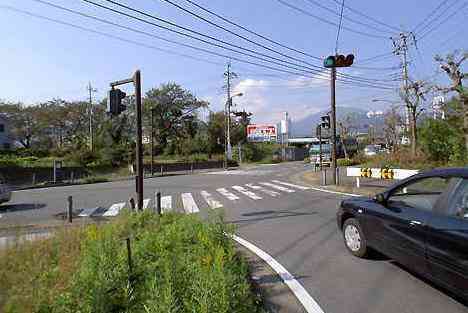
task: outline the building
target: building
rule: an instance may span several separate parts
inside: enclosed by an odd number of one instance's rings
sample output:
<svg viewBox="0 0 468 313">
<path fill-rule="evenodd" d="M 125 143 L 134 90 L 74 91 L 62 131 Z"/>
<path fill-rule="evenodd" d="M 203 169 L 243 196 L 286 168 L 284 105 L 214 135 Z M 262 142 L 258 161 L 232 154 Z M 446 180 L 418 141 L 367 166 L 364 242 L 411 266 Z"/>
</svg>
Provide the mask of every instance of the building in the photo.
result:
<svg viewBox="0 0 468 313">
<path fill-rule="evenodd" d="M 4 115 L 0 115 L 0 150 L 8 150 L 12 149 L 13 145 L 13 143 L 10 132 L 8 120 L 6 116 Z"/>
</svg>

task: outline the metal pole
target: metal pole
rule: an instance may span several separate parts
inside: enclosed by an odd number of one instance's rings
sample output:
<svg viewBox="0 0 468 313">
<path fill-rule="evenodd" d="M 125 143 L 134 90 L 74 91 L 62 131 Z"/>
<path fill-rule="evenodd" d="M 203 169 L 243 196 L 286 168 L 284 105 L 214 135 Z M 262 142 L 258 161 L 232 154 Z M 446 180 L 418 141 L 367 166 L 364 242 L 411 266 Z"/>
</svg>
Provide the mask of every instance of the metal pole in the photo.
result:
<svg viewBox="0 0 468 313">
<path fill-rule="evenodd" d="M 143 160 L 142 137 L 142 112 L 141 89 L 141 74 L 139 70 L 137 70 L 134 75 L 134 81 L 136 102 L 137 124 L 136 152 L 137 156 L 136 158 L 137 176 L 137 207 L 139 211 L 143 211 Z"/>
<path fill-rule="evenodd" d="M 73 205 L 73 200 L 72 196 L 69 196 L 68 199 L 68 209 L 67 214 L 68 222 L 71 223 L 72 223 Z"/>
<path fill-rule="evenodd" d="M 322 171 L 323 167 L 323 160 L 322 153 L 323 155 L 322 148 L 322 128 L 320 124 L 318 128 L 319 132 L 319 161 L 320 171 Z"/>
<path fill-rule="evenodd" d="M 154 163 L 154 111 L 152 107 L 151 112 L 151 177 L 153 177 L 154 173 L 154 167 L 153 169 Z"/>
<path fill-rule="evenodd" d="M 93 151 L 94 147 L 93 128 L 93 112 L 92 95 L 93 89 L 91 85 L 91 83 L 90 81 L 88 86 L 89 96 L 89 124 L 90 142 L 90 150 Z"/>
<path fill-rule="evenodd" d="M 160 215 L 161 215 L 162 210 L 161 209 L 161 192 L 158 191 L 156 194 L 156 204 L 157 214 Z"/>
<path fill-rule="evenodd" d="M 336 68 L 332 68 L 331 73 L 331 114 L 332 142 L 332 149 L 331 153 L 332 161 L 332 181 L 335 186 L 337 182 L 336 177 L 337 160 L 336 159 L 336 103 L 335 98 Z"/>
</svg>

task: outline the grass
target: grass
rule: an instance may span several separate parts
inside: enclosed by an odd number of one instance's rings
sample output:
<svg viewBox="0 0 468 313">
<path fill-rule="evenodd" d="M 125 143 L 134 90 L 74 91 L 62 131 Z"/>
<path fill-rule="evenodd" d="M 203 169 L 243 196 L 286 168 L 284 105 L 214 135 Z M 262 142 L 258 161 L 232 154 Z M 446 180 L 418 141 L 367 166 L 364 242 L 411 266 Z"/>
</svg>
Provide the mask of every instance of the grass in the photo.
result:
<svg viewBox="0 0 468 313">
<path fill-rule="evenodd" d="M 100 226 L 95 225 L 59 231 L 49 239 L 21 244 L 0 253 L 0 311 L 8 313 L 39 312 L 132 312 L 140 313 L 161 312 L 261 312 L 260 300 L 252 293 L 248 278 L 248 268 L 246 262 L 237 254 L 233 243 L 224 233 L 233 231 L 217 218 L 213 218 L 208 222 L 203 222 L 195 216 L 169 214 L 160 218 L 148 212 L 138 214 L 126 212 L 114 222 Z M 126 238 L 131 238 L 132 258 L 132 271 L 128 266 Z"/>
</svg>

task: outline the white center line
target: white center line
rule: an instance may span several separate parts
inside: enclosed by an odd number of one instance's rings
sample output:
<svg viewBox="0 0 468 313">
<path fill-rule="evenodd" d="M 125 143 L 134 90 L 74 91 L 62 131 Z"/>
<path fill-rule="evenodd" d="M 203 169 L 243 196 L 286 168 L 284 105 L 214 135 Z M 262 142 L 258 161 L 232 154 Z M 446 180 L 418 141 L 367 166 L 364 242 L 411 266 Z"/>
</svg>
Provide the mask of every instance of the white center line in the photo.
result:
<svg viewBox="0 0 468 313">
<path fill-rule="evenodd" d="M 309 187 L 293 184 L 285 182 L 284 182 L 277 180 L 272 180 L 272 182 L 284 185 L 289 187 L 296 188 L 302 190 L 310 190 L 311 188 Z"/>
<path fill-rule="evenodd" d="M 228 199 L 232 201 L 234 201 L 240 199 L 239 197 L 234 194 L 230 192 L 225 188 L 218 188 L 220 189 L 216 189 L 216 191 Z"/>
<path fill-rule="evenodd" d="M 117 203 L 112 205 L 103 215 L 104 216 L 117 216 L 119 213 L 123 208 L 126 204 L 125 202 L 121 203 Z"/>
<path fill-rule="evenodd" d="M 163 213 L 166 212 L 168 212 L 172 210 L 172 196 L 165 196 L 161 197 L 161 209 Z"/>
<path fill-rule="evenodd" d="M 275 197 L 280 195 L 280 193 L 275 191 L 269 190 L 257 185 L 251 184 L 246 184 L 246 186 L 252 189 L 257 190 L 261 192 L 265 193 L 271 196 Z"/>
<path fill-rule="evenodd" d="M 232 186 L 231 188 L 241 193 L 254 200 L 261 200 L 262 198 L 263 197 L 258 196 L 254 193 L 248 190 L 241 186 Z"/>
<path fill-rule="evenodd" d="M 208 204 L 211 208 L 211 209 L 215 209 L 223 207 L 223 205 L 218 201 L 213 198 L 211 194 L 206 191 L 201 191 L 201 194 L 204 199 Z"/>
<path fill-rule="evenodd" d="M 289 193 L 294 193 L 295 191 L 282 186 L 280 186 L 273 184 L 265 182 L 263 182 L 259 184 L 261 184 L 265 186 L 267 186 L 277 190 L 283 191 Z"/>
<path fill-rule="evenodd" d="M 188 214 L 195 213 L 199 212 L 199 209 L 195 202 L 191 193 L 182 193 L 181 196 L 185 212 Z"/>
</svg>

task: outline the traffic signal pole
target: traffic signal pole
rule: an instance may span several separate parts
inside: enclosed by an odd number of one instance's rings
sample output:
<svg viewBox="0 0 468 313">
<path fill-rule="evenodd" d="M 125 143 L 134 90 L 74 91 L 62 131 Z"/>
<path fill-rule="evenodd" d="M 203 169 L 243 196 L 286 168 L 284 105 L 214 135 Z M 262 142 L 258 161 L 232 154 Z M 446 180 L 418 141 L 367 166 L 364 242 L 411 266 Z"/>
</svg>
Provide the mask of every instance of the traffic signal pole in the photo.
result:
<svg viewBox="0 0 468 313">
<path fill-rule="evenodd" d="M 142 110 L 141 87 L 141 74 L 138 69 L 133 76 L 133 81 L 135 88 L 136 105 L 137 121 L 136 159 L 137 175 L 137 207 L 139 211 L 143 211 L 143 158 L 142 135 Z"/>
<path fill-rule="evenodd" d="M 331 86 L 331 120 L 332 142 L 332 149 L 331 153 L 332 163 L 331 165 L 332 169 L 332 181 L 335 186 L 337 182 L 337 176 L 336 178 L 337 170 L 337 164 L 336 133 L 336 100 L 335 96 L 336 78 L 336 69 L 334 66 L 331 70 L 331 80 L 330 78 Z"/>
<path fill-rule="evenodd" d="M 135 90 L 137 120 L 136 156 L 136 169 L 137 173 L 136 180 L 137 204 L 138 210 L 143 211 L 143 158 L 142 135 L 142 110 L 141 87 L 141 74 L 138 69 L 131 78 L 110 83 L 112 90 L 109 95 L 109 113 L 118 115 L 123 110 L 125 110 L 125 107 L 121 108 L 120 101 L 122 99 L 117 99 L 117 102 L 114 101 L 111 96 L 112 92 L 116 86 L 133 83 Z M 125 95 L 123 92 L 123 98 Z"/>
</svg>

